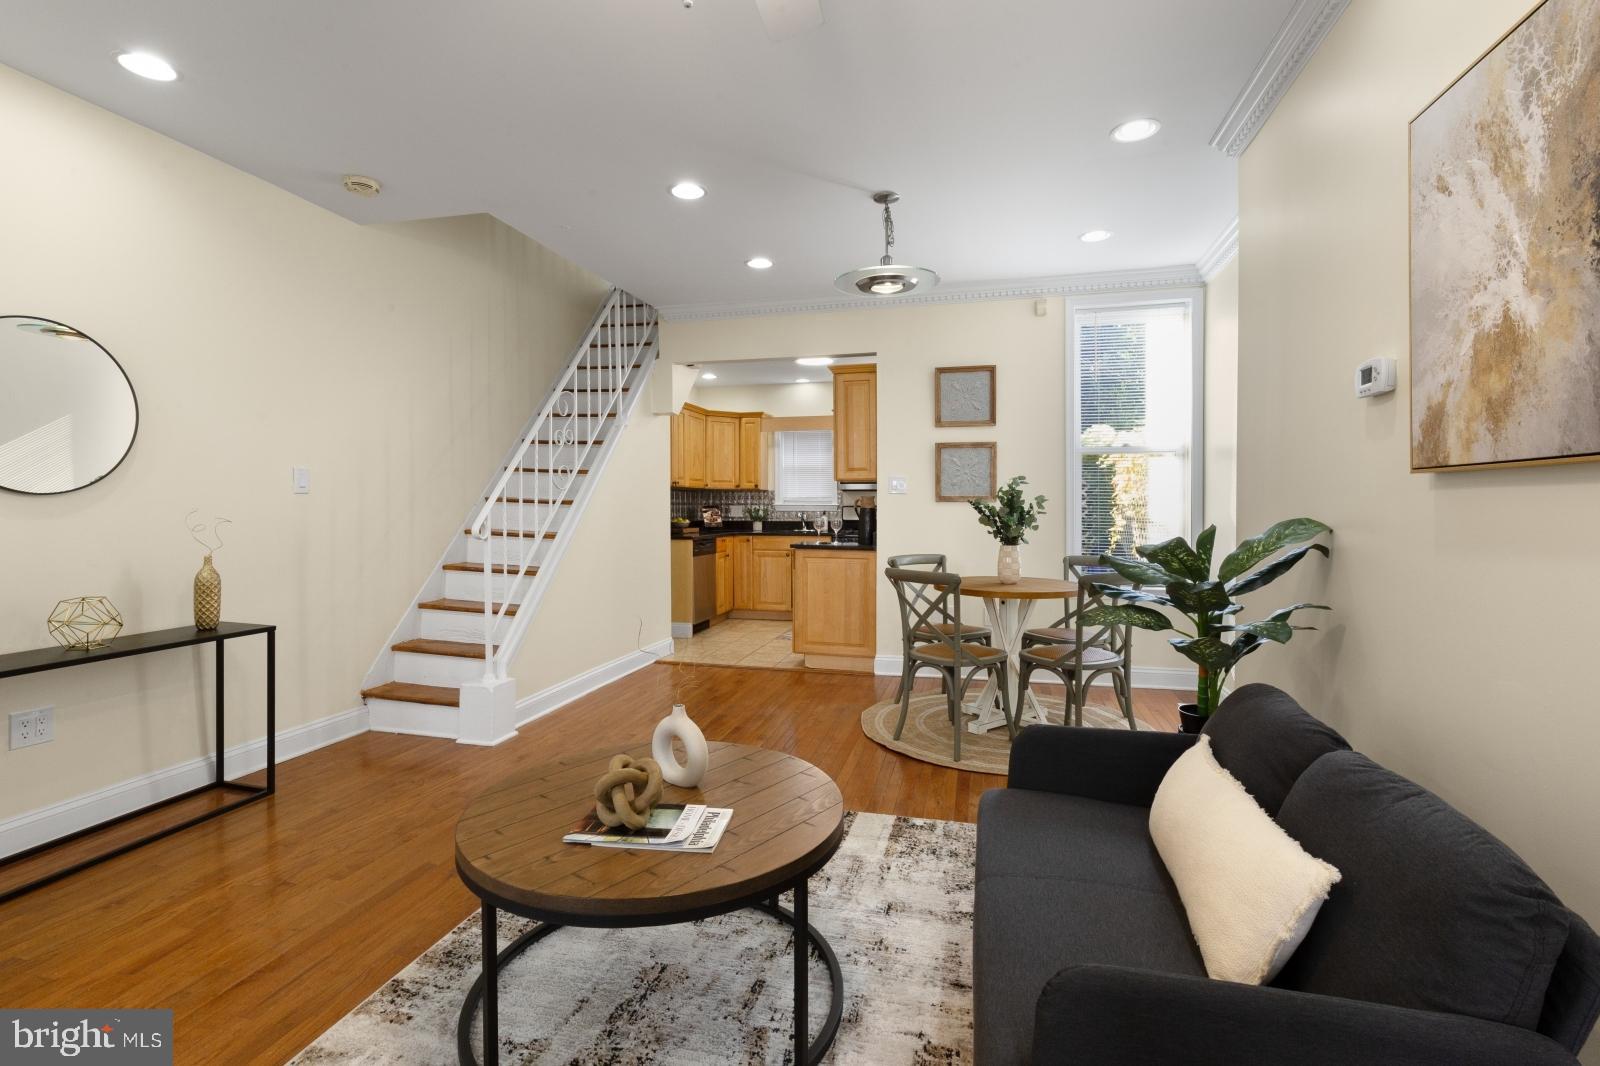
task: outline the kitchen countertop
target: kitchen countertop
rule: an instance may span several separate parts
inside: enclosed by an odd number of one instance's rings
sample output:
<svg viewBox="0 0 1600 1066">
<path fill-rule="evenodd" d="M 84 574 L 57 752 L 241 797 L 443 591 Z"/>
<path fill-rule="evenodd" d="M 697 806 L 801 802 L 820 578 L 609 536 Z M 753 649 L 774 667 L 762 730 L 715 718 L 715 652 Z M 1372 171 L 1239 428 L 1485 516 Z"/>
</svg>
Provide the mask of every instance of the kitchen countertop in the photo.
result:
<svg viewBox="0 0 1600 1066">
<path fill-rule="evenodd" d="M 853 540 L 831 541 L 809 540 L 791 543 L 790 547 L 794 549 L 842 551 L 860 551 L 875 552 L 876 545 L 865 545 Z"/>
</svg>

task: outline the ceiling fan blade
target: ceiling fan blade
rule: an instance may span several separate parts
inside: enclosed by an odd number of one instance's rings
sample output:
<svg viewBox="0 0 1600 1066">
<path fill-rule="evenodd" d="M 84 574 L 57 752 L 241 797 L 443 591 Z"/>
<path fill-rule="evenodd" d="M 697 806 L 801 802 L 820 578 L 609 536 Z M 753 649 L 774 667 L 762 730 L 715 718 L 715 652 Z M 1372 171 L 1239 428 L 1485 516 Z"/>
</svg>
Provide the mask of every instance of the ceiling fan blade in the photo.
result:
<svg viewBox="0 0 1600 1066">
<path fill-rule="evenodd" d="M 755 0 L 770 39 L 776 41 L 821 27 L 824 20 L 819 0 Z"/>
</svg>

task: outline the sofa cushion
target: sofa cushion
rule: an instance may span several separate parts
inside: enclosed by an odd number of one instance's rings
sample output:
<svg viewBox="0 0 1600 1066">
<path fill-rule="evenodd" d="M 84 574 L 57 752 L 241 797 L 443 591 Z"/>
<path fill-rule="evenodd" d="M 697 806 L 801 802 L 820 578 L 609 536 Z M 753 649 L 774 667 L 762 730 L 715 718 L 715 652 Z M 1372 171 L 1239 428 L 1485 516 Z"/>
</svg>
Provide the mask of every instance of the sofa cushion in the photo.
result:
<svg viewBox="0 0 1600 1066">
<path fill-rule="evenodd" d="M 1567 938 L 1567 912 L 1546 885 L 1505 845 L 1425 789 L 1353 752 L 1338 752 L 1321 758 L 1302 775 L 1281 809 L 1278 822 L 1309 851 L 1336 865 L 1344 873 L 1302 945 L 1275 982 L 1279 987 L 1413 1008 L 1462 1014 L 1531 1029 L 1537 1025 L 1554 966 Z"/>
<path fill-rule="evenodd" d="M 1210 739 L 1217 759 L 1246 789 L 1268 814 L 1276 817 L 1288 793 L 1305 769 L 1328 752 L 1350 749 L 1348 743 L 1339 734 L 1307 713 L 1287 694 L 1272 686 L 1260 683 L 1244 685 L 1225 698 L 1202 729 Z"/>
<path fill-rule="evenodd" d="M 980 801 L 973 957 L 976 1061 L 986 1066 L 1009 1066 L 1029 1061 L 1038 996 L 1049 978 L 1068 965 L 1097 962 L 1196 976 L 1206 973 L 1174 888 L 1149 840 L 1146 808 L 1066 795 L 1017 789 L 987 791 Z"/>
</svg>

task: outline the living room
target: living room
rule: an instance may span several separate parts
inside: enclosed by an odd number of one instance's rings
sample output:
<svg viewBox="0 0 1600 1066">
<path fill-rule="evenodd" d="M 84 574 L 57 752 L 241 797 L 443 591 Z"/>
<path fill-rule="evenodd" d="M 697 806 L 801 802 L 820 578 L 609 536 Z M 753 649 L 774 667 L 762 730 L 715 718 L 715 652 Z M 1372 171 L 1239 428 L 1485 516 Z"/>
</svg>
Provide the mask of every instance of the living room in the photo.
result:
<svg viewBox="0 0 1600 1066">
<path fill-rule="evenodd" d="M 184 1062 L 788 1062 L 1599 1063 L 1600 963 L 1595 694 L 1575 662 L 1590 642 L 1577 592 L 1594 585 L 1600 444 L 1600 2 L 1581 0 L 1231 0 L 1217 5 L 684 0 L 419 8 L 289 3 L 263 9 L 100 1 L 48 10 L 12 4 L 0 55 L 6 255 L 0 258 L 0 535 L 12 558 L 0 630 L 0 1059 Z M 673 662 L 672 416 L 713 404 L 696 379 L 721 364 L 867 355 L 876 373 L 872 545 L 867 606 L 833 608 L 868 635 L 863 670 Z M 564 842 L 582 820 L 641 834 L 678 812 L 732 811 L 701 855 Z M 1086 432 L 1117 421 L 1116 359 L 1139 364 L 1140 437 Z M 1540 633 L 1511 645 L 1485 608 L 1524 618 L 1537 600 Z M 1546 654 L 1529 669 L 1501 665 L 1512 646 Z M 1536 533 L 1533 566 L 1504 562 Z"/>
</svg>

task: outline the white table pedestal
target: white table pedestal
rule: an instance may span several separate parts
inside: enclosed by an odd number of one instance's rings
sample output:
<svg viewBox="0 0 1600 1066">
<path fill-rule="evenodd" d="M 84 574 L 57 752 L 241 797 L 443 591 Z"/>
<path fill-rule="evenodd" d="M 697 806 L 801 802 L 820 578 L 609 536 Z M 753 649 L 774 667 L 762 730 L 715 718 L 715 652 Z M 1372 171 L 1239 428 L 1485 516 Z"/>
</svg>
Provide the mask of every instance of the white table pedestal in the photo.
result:
<svg viewBox="0 0 1600 1066">
<path fill-rule="evenodd" d="M 1031 598 L 1008 599 L 985 596 L 983 600 L 996 647 L 1005 651 L 1009 664 L 1009 678 L 1013 696 L 1020 671 L 1020 654 L 1022 640 L 1035 600 Z M 987 682 L 979 695 L 965 704 L 967 710 L 977 715 L 977 719 L 966 726 L 973 734 L 981 734 L 1005 724 L 996 675 L 990 671 Z M 1025 707 L 1016 709 L 1018 729 L 1029 723 L 1046 723 L 1045 713 L 1030 689 L 1025 698 Z"/>
</svg>

